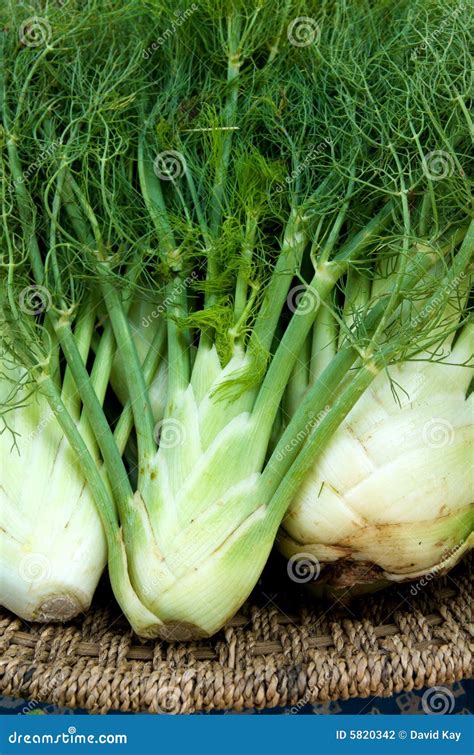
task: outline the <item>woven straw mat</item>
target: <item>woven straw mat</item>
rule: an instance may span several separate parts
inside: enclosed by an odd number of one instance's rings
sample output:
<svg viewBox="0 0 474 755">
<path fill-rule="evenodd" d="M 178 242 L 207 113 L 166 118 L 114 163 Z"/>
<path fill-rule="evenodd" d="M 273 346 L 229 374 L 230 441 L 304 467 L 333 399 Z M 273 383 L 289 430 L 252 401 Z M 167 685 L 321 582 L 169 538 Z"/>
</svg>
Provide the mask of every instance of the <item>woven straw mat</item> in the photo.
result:
<svg viewBox="0 0 474 755">
<path fill-rule="evenodd" d="M 388 696 L 403 691 L 450 683 L 472 676 L 473 627 L 470 607 L 472 560 L 470 556 L 449 575 L 427 581 L 426 586 L 396 585 L 376 594 L 355 599 L 314 602 L 302 588 L 279 578 L 264 576 L 245 607 L 220 633 L 208 640 L 185 643 L 139 640 L 130 630 L 105 584 L 99 589 L 89 613 L 63 625 L 28 625 L 8 612 L 0 609 L 0 690 L 2 694 L 102 713 L 110 710 L 179 713 L 188 713 L 218 709 L 244 709 L 302 705 L 355 697 Z"/>
</svg>

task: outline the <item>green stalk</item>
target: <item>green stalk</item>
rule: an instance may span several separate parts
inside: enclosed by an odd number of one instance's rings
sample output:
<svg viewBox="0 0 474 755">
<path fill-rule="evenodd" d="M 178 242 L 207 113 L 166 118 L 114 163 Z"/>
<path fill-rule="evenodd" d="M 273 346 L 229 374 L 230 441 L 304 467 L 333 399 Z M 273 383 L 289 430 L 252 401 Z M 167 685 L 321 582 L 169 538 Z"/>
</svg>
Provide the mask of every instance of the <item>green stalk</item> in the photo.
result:
<svg viewBox="0 0 474 755">
<path fill-rule="evenodd" d="M 312 343 L 310 369 L 310 384 L 314 383 L 336 355 L 337 339 L 337 333 L 336 322 L 331 304 L 322 303 L 317 315 L 312 331 Z"/>
<path fill-rule="evenodd" d="M 395 285 L 391 293 L 391 297 L 388 303 L 386 311 L 379 324 L 378 329 L 374 337 L 375 340 L 384 333 L 387 319 L 392 308 L 392 303 L 396 301 L 400 290 L 400 286 L 409 262 L 411 227 L 411 216 L 408 202 L 407 189 L 399 159 L 392 145 L 390 145 L 390 149 L 394 156 L 399 171 L 400 185 L 400 191 L 402 207 L 404 229 L 401 254 L 399 258 L 400 262 L 400 268 L 397 276 Z"/>
<path fill-rule="evenodd" d="M 292 0 L 286 0 L 285 7 L 281 14 L 281 22 L 278 33 L 273 43 L 270 48 L 267 63 L 267 67 L 271 64 L 278 54 L 282 37 L 285 36 L 288 25 L 288 17 L 292 4 Z"/>
<path fill-rule="evenodd" d="M 97 396 L 103 395 L 104 398 L 111 371 L 114 356 L 115 342 L 113 329 L 109 320 L 105 326 L 95 357 L 91 377 L 91 381 L 96 391 Z M 59 198 L 65 206 L 68 216 L 79 238 L 89 246 L 93 245 L 94 239 L 83 215 L 74 200 L 72 192 L 66 181 L 66 165 L 63 165 L 62 179 L 58 188 L 60 194 Z M 139 271 L 132 268 L 126 275 L 133 283 Z M 69 366 L 66 370 L 64 383 L 72 377 Z M 55 225 L 59 225 L 57 211 L 53 216 Z M 88 432 L 84 424 L 83 426 L 84 433 Z M 124 303 L 124 312 L 128 304 Z M 99 398 L 101 405 L 104 400 Z M 83 353 L 83 359 L 85 364 L 85 357 Z M 92 311 L 89 316 L 93 316 Z"/>
<path fill-rule="evenodd" d="M 181 391 L 186 389 L 190 378 L 190 364 L 189 355 L 190 341 L 189 336 L 179 329 L 173 317 L 185 317 L 187 313 L 185 282 L 180 275 L 176 275 L 172 281 L 167 285 L 165 302 L 170 316 L 167 321 L 168 329 L 169 392 L 170 399 Z M 151 169 L 151 161 L 147 158 L 143 133 L 140 138 L 138 156 L 138 167 L 140 186 L 144 201 L 151 219 L 156 229 L 161 244 L 166 254 L 171 255 L 176 248 L 176 244 L 167 217 L 167 213 L 159 181 Z"/>
<path fill-rule="evenodd" d="M 249 354 L 254 349 L 262 348 L 268 351 L 271 346 L 279 319 L 288 294 L 289 289 L 295 275 L 298 271 L 307 241 L 307 227 L 310 219 L 303 214 L 301 210 L 293 209 L 286 227 L 281 250 L 260 310 L 258 314 L 249 344 Z M 347 199 L 339 213 L 328 241 L 325 248 L 328 255 L 337 238 L 347 210 Z M 330 174 L 320 185 L 311 197 L 311 201 L 315 203 L 334 185 L 334 177 Z M 314 279 L 310 286 L 314 289 Z M 351 183 L 348 192 L 352 191 Z M 312 223 L 316 222 L 313 217 Z"/>
<path fill-rule="evenodd" d="M 387 205 L 367 223 L 365 227 L 343 246 L 333 259 L 317 267 L 315 274 L 308 288 L 312 293 L 304 293 L 299 302 L 298 307 L 287 328 L 279 344 L 268 371 L 261 386 L 253 411 L 259 426 L 271 426 L 293 367 L 304 342 L 310 331 L 319 308 L 318 301 L 326 301 L 337 281 L 348 268 L 350 263 L 360 258 L 367 246 L 388 222 L 392 213 L 392 207 Z"/>
<path fill-rule="evenodd" d="M 166 327 L 164 322 L 160 322 L 156 328 L 153 339 L 142 366 L 144 377 L 147 387 L 149 387 L 157 371 L 166 340 Z M 122 454 L 133 426 L 133 414 L 130 399 L 124 407 L 114 432 L 114 438 L 120 452 Z"/>
<path fill-rule="evenodd" d="M 354 188 L 354 168 L 352 166 L 349 181 L 343 204 L 337 215 L 334 223 L 327 240 L 324 244 L 320 252 L 317 256 L 318 265 L 323 265 L 328 261 L 339 238 L 342 227 L 346 219 L 347 213 Z"/>
<path fill-rule="evenodd" d="M 61 297 L 60 305 L 66 310 L 66 304 L 62 290 L 62 281 L 56 251 L 56 243 L 59 213 L 61 206 L 61 197 L 67 166 L 62 163 L 57 175 L 57 185 L 53 200 L 52 208 L 49 212 L 48 201 L 49 188 L 54 178 L 50 181 L 45 191 L 44 203 L 51 220 L 50 226 L 49 241 L 51 266 L 56 289 Z M 88 306 L 86 303 L 85 313 L 81 317 L 75 328 L 74 335 L 79 352 L 85 365 L 89 353 L 95 322 L 95 314 L 92 297 L 90 297 Z M 62 388 L 62 397 L 72 417 L 77 421 L 79 420 L 81 407 L 80 397 L 69 367 L 67 366 L 65 372 Z"/>
<path fill-rule="evenodd" d="M 358 309 L 364 311 L 370 300 L 371 282 L 368 277 L 361 275 L 358 270 L 352 268 L 348 271 L 344 294 L 344 304 L 342 321 L 345 327 L 340 327 L 339 338 L 339 348 L 341 347 L 346 337 L 346 331 L 350 330 L 355 321 Z"/>
<path fill-rule="evenodd" d="M 242 255 L 242 259 L 237 278 L 235 290 L 234 307 L 234 322 L 237 324 L 244 314 L 247 308 L 248 276 L 250 270 L 256 235 L 258 222 L 258 218 L 253 214 L 250 211 L 247 216 L 245 236 L 243 244 Z"/>
<path fill-rule="evenodd" d="M 237 16 L 228 16 L 227 21 L 228 46 L 229 52 L 228 56 L 227 83 L 228 92 L 226 102 L 222 112 L 222 125 L 229 129 L 223 132 L 223 140 L 222 153 L 217 167 L 211 199 L 210 212 L 210 230 L 213 237 L 217 235 L 222 219 L 225 184 L 232 145 L 233 131 L 231 127 L 235 125 L 237 111 L 238 91 L 238 79 L 242 62 L 240 49 L 241 19 Z M 209 278 L 215 277 L 217 272 L 214 261 L 211 254 L 209 260 Z"/>
<path fill-rule="evenodd" d="M 45 376 L 39 380 L 40 389 L 45 396 L 78 460 L 93 494 L 106 536 L 108 551 L 108 570 L 115 597 L 135 632 L 143 637 L 154 637 L 158 635 L 161 623 L 139 600 L 131 584 L 128 572 L 127 559 L 122 534 L 114 513 L 114 506 L 97 466 L 74 422 L 62 401 L 60 393 L 51 378 Z"/>
<path fill-rule="evenodd" d="M 88 307 L 86 303 L 85 313 L 80 317 L 74 330 L 74 335 L 79 353 L 85 365 L 89 352 L 95 325 L 95 311 L 92 305 L 92 298 Z M 64 401 L 71 415 L 75 420 L 79 420 L 81 401 L 72 374 L 68 366 L 65 371 L 61 393 Z"/>
<path fill-rule="evenodd" d="M 99 285 L 102 291 L 109 315 L 117 346 L 122 355 L 127 366 L 125 373 L 129 395 L 131 399 L 137 435 L 140 457 L 145 465 L 152 458 L 156 450 L 153 434 L 153 421 L 149 398 L 135 344 L 131 336 L 128 323 L 120 296 L 108 277 L 107 263 L 101 260 L 102 240 L 98 222 L 92 209 L 87 202 L 83 194 L 73 179 L 69 178 L 71 187 L 91 225 L 98 248 L 99 259 L 104 266 Z M 80 238 L 84 245 L 88 243 L 89 238 L 84 236 Z"/>
<path fill-rule="evenodd" d="M 305 222 L 298 210 L 292 210 L 286 227 L 280 252 L 270 282 L 268 286 L 249 341 L 248 352 L 252 353 L 261 349 L 269 351 L 275 334 L 279 319 L 287 297 L 289 289 L 295 275 L 298 271 L 307 241 L 305 230 Z"/>
<path fill-rule="evenodd" d="M 59 342 L 70 368 L 89 420 L 104 458 L 108 474 L 117 496 L 117 503 L 121 516 L 125 518 L 133 492 L 124 466 L 113 437 L 111 430 L 82 359 L 71 331 L 69 321 L 62 316 L 54 323 Z"/>
<path fill-rule="evenodd" d="M 153 435 L 154 431 L 154 425 L 148 392 L 135 344 L 130 332 L 129 324 L 124 312 L 121 300 L 113 284 L 105 278 L 101 285 L 116 341 L 118 350 L 125 365 L 125 375 L 134 417 L 137 436 L 139 455 L 142 464 L 152 459 L 156 452 L 156 446 Z M 144 471 L 140 464 L 140 472 Z"/>
<path fill-rule="evenodd" d="M 309 380 L 309 369 L 311 349 L 311 342 L 309 336 L 305 341 L 302 349 L 291 373 L 285 392 L 283 403 L 284 409 L 284 413 L 290 417 L 293 416 L 301 402 L 302 398 L 305 394 L 308 388 Z"/>
</svg>

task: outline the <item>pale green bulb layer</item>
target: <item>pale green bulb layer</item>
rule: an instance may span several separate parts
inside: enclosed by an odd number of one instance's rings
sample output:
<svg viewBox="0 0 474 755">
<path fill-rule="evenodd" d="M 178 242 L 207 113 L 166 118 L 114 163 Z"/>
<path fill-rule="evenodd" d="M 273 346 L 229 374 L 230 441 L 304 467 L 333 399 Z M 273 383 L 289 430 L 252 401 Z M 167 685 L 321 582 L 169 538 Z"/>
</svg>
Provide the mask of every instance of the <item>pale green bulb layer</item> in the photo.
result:
<svg viewBox="0 0 474 755">
<path fill-rule="evenodd" d="M 354 581 L 371 581 L 375 575 L 370 567 L 377 567 L 377 578 L 396 581 L 414 579 L 431 571 L 452 566 L 473 544 L 474 512 L 473 496 L 474 482 L 472 455 L 474 440 L 474 395 L 465 398 L 472 372 L 469 368 L 425 362 L 410 362 L 390 369 L 393 386 L 385 373 L 377 378 L 341 425 L 300 488 L 280 530 L 279 547 L 288 558 L 302 552 L 312 554 L 323 565 L 319 579 L 323 585 L 326 575 L 331 582 L 331 571 L 323 566 L 339 561 L 350 563 L 359 561 L 359 568 L 354 568 Z M 449 359 L 454 363 L 465 358 L 473 345 L 472 332 L 464 337 Z M 340 563 L 335 584 L 351 585 Z M 394 398 L 392 387 L 396 389 L 398 400 Z"/>
<path fill-rule="evenodd" d="M 216 390 L 226 377 L 244 366 L 245 358 L 235 357 L 224 369 L 220 368 L 214 346 L 195 374 L 195 382 L 176 397 L 172 418 L 163 421 L 160 447 L 148 470 L 149 482 L 143 495 L 148 515 L 138 492 L 135 497 L 135 503 L 143 518 L 142 534 L 137 536 L 129 561 L 132 582 L 143 603 L 165 623 L 161 635 L 181 639 L 212 634 L 232 616 L 249 594 L 261 571 L 271 548 L 277 525 L 269 524 L 269 514 L 259 487 L 265 449 L 247 407 L 252 398 L 247 393 L 232 403 L 219 400 Z"/>
<path fill-rule="evenodd" d="M 12 432 L 5 429 L 0 436 L 1 481 L 0 492 L 0 603 L 27 621 L 67 620 L 89 607 L 93 594 L 106 563 L 105 539 L 97 511 L 78 462 L 59 427 L 55 415 L 40 394 L 30 399 L 25 407 L 18 408 L 8 414 L 9 429 L 15 433 L 16 443 L 14 448 Z"/>
</svg>

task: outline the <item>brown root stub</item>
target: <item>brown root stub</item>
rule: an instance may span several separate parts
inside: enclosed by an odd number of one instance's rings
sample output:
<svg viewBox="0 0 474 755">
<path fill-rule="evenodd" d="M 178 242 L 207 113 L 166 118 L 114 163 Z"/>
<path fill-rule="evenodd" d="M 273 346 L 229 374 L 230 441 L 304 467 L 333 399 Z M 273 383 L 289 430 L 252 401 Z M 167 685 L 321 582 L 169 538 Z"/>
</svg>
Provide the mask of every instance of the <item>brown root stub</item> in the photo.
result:
<svg viewBox="0 0 474 755">
<path fill-rule="evenodd" d="M 82 606 L 74 596 L 68 595 L 63 595 L 50 598 L 43 602 L 38 608 L 35 613 L 35 620 L 42 622 L 63 622 L 68 621 L 87 608 L 87 606 Z"/>
<path fill-rule="evenodd" d="M 334 563 L 326 564 L 321 574 L 321 578 L 332 587 L 337 588 L 352 587 L 356 585 L 369 584 L 386 579 L 383 570 L 377 565 L 373 563 L 364 561 L 356 561 L 349 559 L 342 559 Z"/>
<path fill-rule="evenodd" d="M 378 566 L 370 562 L 356 561 L 349 559 L 342 559 L 333 563 L 321 564 L 321 572 L 316 582 L 307 583 L 307 587 L 313 596 L 318 599 L 323 598 L 336 599 L 343 604 L 350 604 L 353 598 L 378 591 L 392 584 L 386 577 L 382 569 Z"/>
<path fill-rule="evenodd" d="M 201 639 L 209 636 L 207 632 L 200 627 L 188 622 L 170 621 L 172 622 L 166 622 L 160 626 L 160 638 L 169 642 L 178 641 L 187 641 Z"/>
</svg>

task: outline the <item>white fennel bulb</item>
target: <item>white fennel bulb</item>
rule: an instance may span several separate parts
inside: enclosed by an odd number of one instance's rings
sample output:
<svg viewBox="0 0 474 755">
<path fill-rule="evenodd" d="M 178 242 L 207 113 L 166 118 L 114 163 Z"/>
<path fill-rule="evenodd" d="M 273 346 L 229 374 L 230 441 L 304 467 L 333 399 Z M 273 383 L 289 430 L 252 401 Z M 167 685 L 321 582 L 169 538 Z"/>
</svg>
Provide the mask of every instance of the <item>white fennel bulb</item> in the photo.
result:
<svg viewBox="0 0 474 755">
<path fill-rule="evenodd" d="M 159 423 L 159 449 L 144 473 L 143 488 L 135 493 L 135 506 L 143 518 L 144 526 L 135 536 L 133 549 L 129 556 L 131 579 L 144 604 L 163 621 L 162 636 L 181 639 L 212 634 L 233 615 L 251 591 L 271 549 L 276 529 L 261 489 L 261 475 L 266 446 L 260 437 L 258 424 L 251 412 L 253 393 L 248 391 L 232 402 L 219 399 L 219 388 L 229 376 L 246 368 L 246 356 L 237 355 L 222 369 L 214 345 L 203 355 L 189 385 L 175 396 L 172 414 Z"/>
<path fill-rule="evenodd" d="M 280 549 L 288 557 L 298 558 L 298 554 L 310 554 L 322 567 L 315 587 L 366 589 L 390 581 L 414 580 L 430 572 L 438 573 L 448 569 L 473 545 L 474 512 L 473 489 L 474 395 L 466 397 L 473 370 L 463 365 L 473 351 L 473 330 L 466 328 L 449 357 L 450 365 L 427 361 L 402 363 L 389 370 L 391 383 L 386 373 L 380 374 L 345 419 L 304 480 L 283 522 L 278 539 Z"/>
<path fill-rule="evenodd" d="M 40 393 L 24 399 L 25 404 L 6 412 L 5 420 L 8 424 L 0 435 L 1 478 L 0 483 L 0 603 L 27 621 L 67 620 L 88 608 L 106 562 L 106 545 L 101 523 L 81 467 L 63 434 L 55 414 Z M 3 379 L 0 392 L 5 395 L 12 385 Z M 0 402 L 4 404 L 6 396 L 0 394 Z"/>
</svg>

